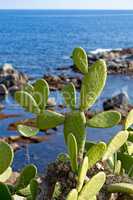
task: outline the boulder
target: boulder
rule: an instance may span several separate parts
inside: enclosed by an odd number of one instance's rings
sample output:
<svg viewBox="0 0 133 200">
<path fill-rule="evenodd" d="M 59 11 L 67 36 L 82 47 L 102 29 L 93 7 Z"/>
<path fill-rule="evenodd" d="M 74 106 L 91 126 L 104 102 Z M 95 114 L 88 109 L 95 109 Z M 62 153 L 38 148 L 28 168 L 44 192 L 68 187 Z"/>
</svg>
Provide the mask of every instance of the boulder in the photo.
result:
<svg viewBox="0 0 133 200">
<path fill-rule="evenodd" d="M 8 93 L 8 91 L 5 85 L 4 84 L 0 84 L 0 95 L 7 95 Z"/>
<path fill-rule="evenodd" d="M 27 83 L 28 79 L 28 77 L 24 74 L 21 72 L 20 72 L 13 68 L 14 67 L 10 64 L 3 64 L 5 65 L 1 68 L 3 69 L 0 69 L 0 84 L 4 84 L 7 88 L 8 89 L 15 86 L 19 88 L 19 89 L 24 85 Z"/>
<path fill-rule="evenodd" d="M 103 104 L 103 108 L 104 110 L 108 110 L 118 108 L 123 109 L 127 109 L 129 104 L 129 99 L 127 94 L 125 93 L 121 93 L 111 98 L 106 100 Z"/>
</svg>

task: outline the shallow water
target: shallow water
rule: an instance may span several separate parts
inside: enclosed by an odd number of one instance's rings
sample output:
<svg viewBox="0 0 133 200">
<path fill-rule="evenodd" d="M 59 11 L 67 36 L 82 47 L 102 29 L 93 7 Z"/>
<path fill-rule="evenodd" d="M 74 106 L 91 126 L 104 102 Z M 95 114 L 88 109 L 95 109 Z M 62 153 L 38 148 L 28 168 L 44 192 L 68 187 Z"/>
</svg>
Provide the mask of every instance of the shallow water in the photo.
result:
<svg viewBox="0 0 133 200">
<path fill-rule="evenodd" d="M 77 46 L 83 46 L 87 51 L 99 49 L 104 49 L 125 48 L 133 46 L 133 11 L 0 11 L 0 64 L 9 63 L 13 64 L 17 69 L 22 71 L 32 77 L 36 79 L 41 77 L 45 74 L 54 74 L 52 75 L 61 74 L 70 75 L 70 71 L 58 71 L 54 68 L 71 65 L 70 55 L 73 48 Z M 50 130 L 51 135 L 49 137 L 48 141 L 38 144 L 30 144 L 26 149 L 22 149 L 17 152 L 15 156 L 14 167 L 15 170 L 22 168 L 22 166 L 29 162 L 33 162 L 39 167 L 39 171 L 42 172 L 47 163 L 55 159 L 58 153 L 65 150 L 64 142 L 62 132 L 62 127 L 59 127 L 56 132 Z M 118 93 L 123 91 L 129 94 L 129 102 L 133 103 L 133 78 L 126 76 L 109 76 L 107 82 L 105 89 L 101 96 L 99 101 L 93 107 L 94 110 L 101 110 L 103 101 L 109 97 L 113 96 Z M 6 107 L 1 113 L 12 114 L 20 114 L 20 117 L 0 120 L 0 136 L 6 136 L 19 134 L 15 131 L 9 131 L 7 126 L 11 123 L 31 116 L 31 114 L 27 113 L 12 100 L 14 99 L 10 96 L 0 101 Z M 103 130 L 91 129 L 87 129 L 89 139 L 96 140 L 102 140 L 106 141 L 115 134 L 120 127 Z M 58 104 L 63 102 L 58 92 L 53 92 L 51 96 L 56 98 Z"/>
</svg>

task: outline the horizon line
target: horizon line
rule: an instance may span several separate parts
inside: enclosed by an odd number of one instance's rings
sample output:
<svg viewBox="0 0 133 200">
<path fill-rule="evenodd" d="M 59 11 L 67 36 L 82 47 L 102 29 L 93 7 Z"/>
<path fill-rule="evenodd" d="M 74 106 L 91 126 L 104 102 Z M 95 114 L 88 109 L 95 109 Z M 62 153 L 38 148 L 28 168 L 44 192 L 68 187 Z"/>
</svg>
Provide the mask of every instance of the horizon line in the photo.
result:
<svg viewBox="0 0 133 200">
<path fill-rule="evenodd" d="M 90 10 L 96 10 L 107 11 L 105 10 L 110 11 L 133 11 L 133 9 L 127 9 L 129 8 L 123 9 L 119 9 L 115 8 L 111 9 L 107 8 L 87 8 L 89 9 L 84 8 L 78 9 L 80 8 L 0 8 L 0 10 L 87 10 L 85 11 Z"/>
</svg>

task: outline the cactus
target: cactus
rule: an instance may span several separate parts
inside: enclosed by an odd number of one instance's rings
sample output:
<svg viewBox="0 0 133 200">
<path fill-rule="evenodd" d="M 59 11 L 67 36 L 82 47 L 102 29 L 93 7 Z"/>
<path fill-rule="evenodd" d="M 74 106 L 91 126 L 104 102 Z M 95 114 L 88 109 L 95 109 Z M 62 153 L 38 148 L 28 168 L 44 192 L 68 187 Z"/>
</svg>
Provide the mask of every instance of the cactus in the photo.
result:
<svg viewBox="0 0 133 200">
<path fill-rule="evenodd" d="M 104 87 L 106 81 L 107 73 L 106 65 L 104 61 L 102 60 L 98 60 L 94 65 L 89 68 L 89 70 L 88 74 L 85 74 L 85 75 L 82 82 L 81 91 L 80 99 L 81 103 L 80 107 L 81 111 L 83 111 L 89 109 L 95 102 L 101 93 Z"/>
<path fill-rule="evenodd" d="M 38 181 L 37 183 L 36 179 L 32 179 L 30 182 L 30 188 L 32 200 L 36 200 L 37 195 L 38 191 Z"/>
<path fill-rule="evenodd" d="M 48 84 L 45 80 L 41 79 L 42 80 L 37 80 L 34 85 L 34 94 L 33 96 L 35 100 L 39 106 L 39 107 L 42 112 L 44 111 L 47 104 L 48 98 L 50 91 L 49 93 L 49 88 Z"/>
<path fill-rule="evenodd" d="M 8 188 L 4 183 L 0 183 L 0 199 L 3 200 L 13 200 L 13 199 L 10 192 Z"/>
<path fill-rule="evenodd" d="M 52 194 L 52 199 L 58 199 L 61 193 L 61 184 L 58 182 L 56 182 L 54 189 L 53 196 Z"/>
<path fill-rule="evenodd" d="M 72 58 L 74 63 L 76 66 L 80 71 L 81 72 L 84 74 L 88 73 L 88 58 L 86 53 L 80 46 L 79 48 L 75 48 L 72 54 Z"/>
<path fill-rule="evenodd" d="M 133 184 L 125 183 L 117 183 L 109 185 L 107 189 L 109 191 L 107 192 L 116 193 L 120 193 L 133 194 Z"/>
<path fill-rule="evenodd" d="M 90 181 L 87 182 L 81 191 L 79 195 L 78 200 L 90 200 L 90 199 L 95 197 L 100 190 L 105 182 L 106 177 L 104 172 L 99 172 L 99 173 L 91 178 Z"/>
<path fill-rule="evenodd" d="M 66 199 L 67 200 L 78 200 L 78 193 L 76 189 L 72 189 L 74 190 L 71 190 Z"/>
<path fill-rule="evenodd" d="M 131 177 L 133 177 L 133 157 L 127 154 L 121 153 L 119 151 L 118 155 L 118 159 L 121 161 L 122 165 L 122 166 L 127 174 Z"/>
<path fill-rule="evenodd" d="M 0 182 L 4 182 L 3 183 L 7 181 L 10 177 L 12 173 L 12 169 L 13 168 L 9 167 L 5 170 L 5 172 L 0 175 Z"/>
<path fill-rule="evenodd" d="M 38 105 L 37 104 L 37 103 L 33 97 L 28 93 L 24 91 L 19 91 L 15 93 L 15 98 L 18 103 L 29 112 L 36 113 L 36 114 L 40 113 L 40 110 Z"/>
<path fill-rule="evenodd" d="M 4 142 L 0 142 L 0 175 L 1 175 L 9 168 L 12 163 L 14 155 L 12 148 L 6 143 Z"/>
<path fill-rule="evenodd" d="M 120 132 L 114 137 L 113 138 L 109 143 L 106 151 L 103 157 L 103 161 L 104 161 L 106 160 L 116 152 L 117 152 L 122 145 L 127 141 L 128 137 L 128 131 L 122 131 Z"/>
<path fill-rule="evenodd" d="M 85 141 L 85 135 L 86 137 L 85 129 L 86 119 L 84 113 L 79 111 L 74 111 L 70 113 L 68 113 L 66 114 L 64 124 L 64 135 L 66 143 L 67 143 L 67 139 L 69 134 L 71 133 L 75 136 L 78 146 L 78 152 L 79 154 L 83 154 L 84 147 Z"/>
<path fill-rule="evenodd" d="M 103 112 L 96 115 L 95 116 L 88 120 L 87 121 L 86 125 L 89 127 L 98 128 L 110 128 L 116 125 L 120 122 L 121 118 L 121 114 L 119 112 L 115 111 L 106 111 L 108 112 Z"/>
<path fill-rule="evenodd" d="M 78 170 L 78 161 L 77 163 L 78 152 L 76 139 L 73 134 L 69 134 L 68 137 L 68 141 L 67 139 L 68 143 L 68 152 L 70 157 L 72 170 L 75 172 L 79 171 Z"/>
<path fill-rule="evenodd" d="M 37 135 L 37 134 L 39 131 L 39 129 L 27 126 L 23 125 L 18 125 L 17 128 L 18 130 L 21 134 L 22 135 L 25 137 L 29 137 Z"/>
<path fill-rule="evenodd" d="M 78 177 L 77 189 L 78 193 L 80 192 L 83 186 L 85 180 L 86 174 L 87 176 L 88 166 L 88 157 L 86 156 L 83 161 L 82 165 L 81 165 Z"/>
<path fill-rule="evenodd" d="M 122 164 L 120 160 L 118 160 L 115 165 L 114 168 L 115 166 L 114 170 L 114 174 L 120 175 L 122 166 Z"/>
<path fill-rule="evenodd" d="M 63 91 L 63 95 L 65 100 L 66 105 L 72 109 L 73 110 L 75 110 L 76 106 L 76 90 L 74 85 L 72 84 L 74 83 L 71 83 L 65 86 L 64 87 L 62 93 Z"/>
<path fill-rule="evenodd" d="M 25 91 L 30 94 L 33 95 L 34 91 L 34 88 L 31 84 L 27 83 L 23 88 L 22 90 Z"/>
<path fill-rule="evenodd" d="M 99 143 L 94 145 L 90 148 L 86 154 L 88 157 L 88 169 L 92 168 L 96 163 L 102 159 L 102 157 L 106 150 L 106 144 L 102 142 Z"/>
<path fill-rule="evenodd" d="M 16 189 L 16 191 L 18 191 L 25 188 L 29 185 L 31 180 L 34 178 L 35 178 L 36 174 L 37 174 L 37 170 L 35 166 L 33 165 L 29 165 L 25 167 L 21 173 L 19 178 L 18 179 L 15 187 Z"/>
<path fill-rule="evenodd" d="M 131 110 L 128 114 L 128 115 L 125 122 L 125 130 L 127 130 L 133 123 L 133 110 Z"/>
<path fill-rule="evenodd" d="M 48 110 L 43 112 L 45 113 L 43 114 L 39 114 L 37 117 L 37 127 L 41 130 L 45 130 L 51 128 L 55 128 L 55 127 L 60 125 L 64 123 L 65 117 L 61 114 Z"/>
</svg>

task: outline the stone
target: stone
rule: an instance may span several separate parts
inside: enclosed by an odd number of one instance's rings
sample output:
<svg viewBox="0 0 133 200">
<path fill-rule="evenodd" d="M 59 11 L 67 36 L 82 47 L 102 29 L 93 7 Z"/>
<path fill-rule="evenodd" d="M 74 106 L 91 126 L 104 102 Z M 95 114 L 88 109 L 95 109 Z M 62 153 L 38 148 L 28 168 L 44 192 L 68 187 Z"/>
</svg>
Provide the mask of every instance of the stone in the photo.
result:
<svg viewBox="0 0 133 200">
<path fill-rule="evenodd" d="M 125 93 L 121 93 L 111 98 L 106 100 L 106 101 L 103 102 L 103 108 L 104 110 L 108 110 L 118 108 L 128 109 L 127 108 L 129 104 L 129 99 L 127 94 Z"/>
<path fill-rule="evenodd" d="M 18 87 L 18 89 L 22 89 L 20 88 L 28 82 L 28 78 L 27 75 L 26 75 L 21 72 L 20 72 L 13 68 L 14 67 L 10 64 L 4 64 L 4 65 L 0 70 L 0 84 L 4 84 L 7 88 L 7 89 L 15 87 Z"/>
<path fill-rule="evenodd" d="M 5 85 L 4 84 L 0 84 L 0 95 L 7 95 L 8 93 L 8 91 Z"/>
</svg>

